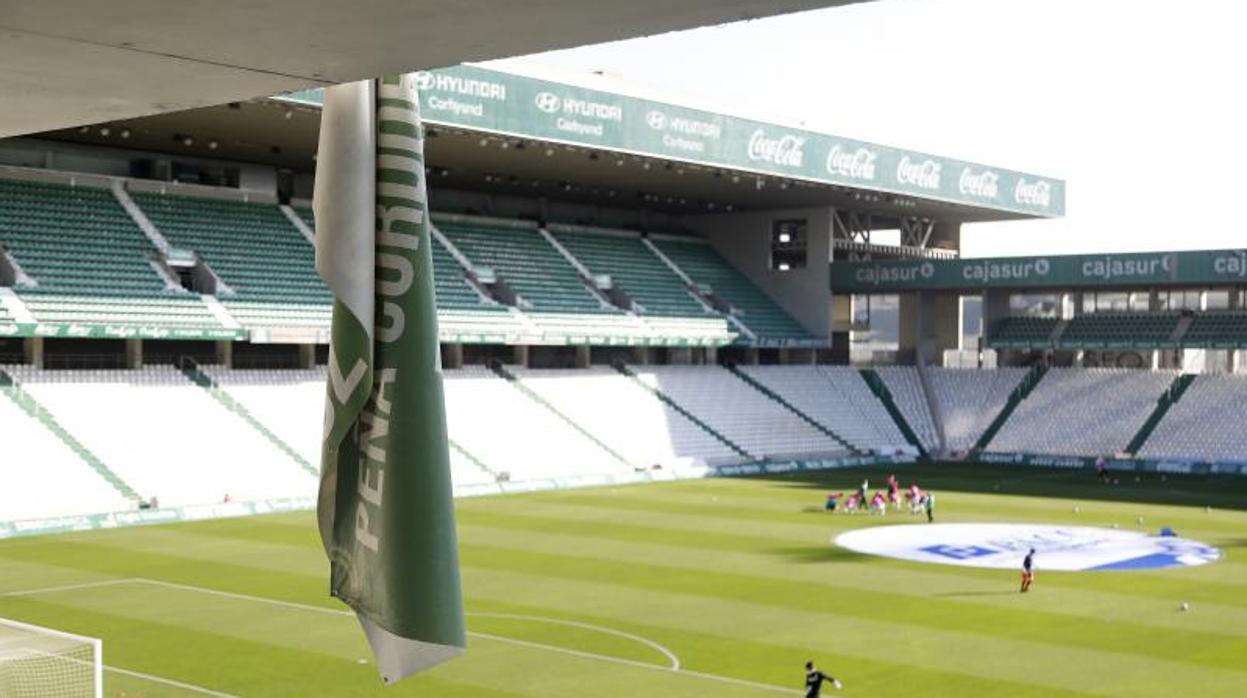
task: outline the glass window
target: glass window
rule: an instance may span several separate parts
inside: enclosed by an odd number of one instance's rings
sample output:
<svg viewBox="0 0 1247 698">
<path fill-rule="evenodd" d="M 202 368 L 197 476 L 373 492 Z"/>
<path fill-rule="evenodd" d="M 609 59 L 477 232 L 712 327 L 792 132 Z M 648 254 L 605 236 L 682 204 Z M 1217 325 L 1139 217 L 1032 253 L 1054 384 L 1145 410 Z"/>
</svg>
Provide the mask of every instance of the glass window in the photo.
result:
<svg viewBox="0 0 1247 698">
<path fill-rule="evenodd" d="M 1214 289 L 1207 292 L 1206 301 L 1206 310 L 1224 310 L 1230 308 L 1230 291 L 1226 290 L 1218 290 Z"/>
<path fill-rule="evenodd" d="M 961 304 L 962 328 L 961 348 L 977 348 L 979 339 L 982 334 L 982 311 L 983 301 L 982 296 L 975 295 L 971 296 L 962 296 L 960 300 Z"/>
<path fill-rule="evenodd" d="M 790 219 L 772 221 L 771 242 L 771 269 L 781 272 L 805 268 L 807 259 L 807 230 L 808 224 L 805 219 Z"/>
<path fill-rule="evenodd" d="M 1061 299 L 1059 295 L 1053 294 L 1032 295 L 1028 294 L 1017 294 L 1009 296 L 1010 315 L 1025 315 L 1049 317 L 1058 316 L 1061 306 Z"/>
<path fill-rule="evenodd" d="M 1095 294 L 1095 310 L 1098 312 L 1125 312 L 1129 310 L 1129 294 L 1122 292 L 1099 292 Z"/>
</svg>

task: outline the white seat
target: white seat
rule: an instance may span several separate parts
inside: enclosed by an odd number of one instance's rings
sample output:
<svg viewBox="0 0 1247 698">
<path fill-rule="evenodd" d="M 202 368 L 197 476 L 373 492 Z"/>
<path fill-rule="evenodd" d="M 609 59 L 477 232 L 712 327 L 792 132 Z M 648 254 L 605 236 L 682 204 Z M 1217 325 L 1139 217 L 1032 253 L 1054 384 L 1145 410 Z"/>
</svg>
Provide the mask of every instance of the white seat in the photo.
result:
<svg viewBox="0 0 1247 698">
<path fill-rule="evenodd" d="M 754 457 L 790 457 L 844 454 L 845 447 L 730 372 L 718 366 L 664 366 L 637 368 L 636 373 L 640 380 L 670 396 L 675 402 Z"/>
<path fill-rule="evenodd" d="M 808 366 L 741 366 L 740 370 L 780 396 L 790 404 L 841 437 L 860 450 L 889 452 L 905 446 L 907 442 L 882 404 L 874 395 L 856 369 L 840 366 Z"/>
<path fill-rule="evenodd" d="M 1247 461 L 1247 382 L 1247 375 L 1206 374 L 1198 376 L 1181 397 L 1169 410 L 1145 443 L 1140 453 L 1143 457 Z"/>
<path fill-rule="evenodd" d="M 989 446 L 991 451 L 1093 456 L 1114 454 L 1124 449 L 1154 409 L 1157 400 L 1178 374 L 1174 371 L 1161 370 L 1055 368 L 1049 370 L 1029 396 L 1022 401 Z"/>
</svg>

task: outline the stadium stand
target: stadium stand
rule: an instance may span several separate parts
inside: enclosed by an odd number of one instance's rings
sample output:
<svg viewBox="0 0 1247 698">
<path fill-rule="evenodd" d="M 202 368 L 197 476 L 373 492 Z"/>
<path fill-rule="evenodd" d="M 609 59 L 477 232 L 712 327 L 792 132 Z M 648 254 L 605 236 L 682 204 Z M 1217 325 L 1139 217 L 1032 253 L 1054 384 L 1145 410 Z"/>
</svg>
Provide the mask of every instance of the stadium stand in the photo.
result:
<svg viewBox="0 0 1247 698">
<path fill-rule="evenodd" d="M 1014 348 L 1021 349 L 1052 346 L 1051 337 L 1060 321 L 1056 318 L 1044 317 L 1017 316 L 1004 318 L 997 326 L 989 337 L 988 345 L 998 348 Z"/>
<path fill-rule="evenodd" d="M 444 387 L 448 428 L 451 439 L 496 472 L 506 472 L 510 480 L 532 480 L 566 476 L 631 470 L 629 466 L 552 411 L 537 403 L 507 381 L 485 368 L 474 366 L 444 371 Z"/>
<path fill-rule="evenodd" d="M 227 369 L 217 366 L 200 366 L 201 370 L 212 377 L 218 386 L 245 407 L 256 418 L 310 463 L 320 464 L 322 433 L 320 427 L 325 397 L 327 373 L 325 368 L 289 370 Z M 493 482 L 495 477 L 461 448 L 451 447 L 450 452 L 454 484 L 459 485 Z"/>
<path fill-rule="evenodd" d="M 646 385 L 659 390 L 688 411 L 756 458 L 843 454 L 848 452 L 843 446 L 805 422 L 758 390 L 719 367 L 667 366 L 647 366 L 634 368 L 637 378 Z"/>
<path fill-rule="evenodd" d="M 167 327 L 221 327 L 200 299 L 180 289 L 168 290 L 164 281 L 153 269 L 148 256 L 153 247 L 109 190 L 94 187 L 0 179 L 0 242 L 38 285 L 16 289 L 36 321 L 48 323 L 134 324 Z"/>
<path fill-rule="evenodd" d="M 488 299 L 468 281 L 465 270 L 435 235 L 432 239 L 431 254 L 439 319 L 439 328 L 443 334 L 477 334 L 489 336 L 505 336 L 520 331 L 522 324 L 512 313 L 508 307 Z"/>
<path fill-rule="evenodd" d="M 697 238 L 677 239 L 667 236 L 651 236 L 651 242 L 704 292 L 711 294 L 730 306 L 734 315 L 757 336 L 764 339 L 809 339 L 810 335 L 805 329 L 719 255 L 710 244 Z"/>
<path fill-rule="evenodd" d="M 1094 456 L 1116 454 L 1124 449 L 1152 412 L 1159 395 L 1174 381 L 1177 371 L 1158 370 L 1053 368 L 1049 371 L 1030 394 L 1018 407 L 989 445 L 989 451 Z"/>
<path fill-rule="evenodd" d="M 5 369 L 59 420 L 61 424 L 143 497 L 157 497 L 163 505 L 218 503 L 227 494 L 238 500 L 314 495 L 317 480 L 255 429 L 212 399 L 210 395 L 172 367 L 150 367 L 140 370 L 53 371 L 17 366 Z M 119 428 L 116 421 L 99 417 L 106 414 L 124 414 L 131 428 Z"/>
<path fill-rule="evenodd" d="M 906 445 L 906 440 L 879 401 L 869 390 L 857 371 L 849 367 L 829 366 L 741 366 L 739 369 L 783 398 L 795 407 L 827 427 L 861 451 L 892 452 Z"/>
<path fill-rule="evenodd" d="M 646 333 L 643 325 L 633 317 L 593 293 L 575 268 L 538 230 L 535 224 L 523 221 L 444 215 L 435 215 L 434 219 L 439 230 L 475 265 L 492 269 L 498 280 L 518 296 L 518 304 L 525 316 L 544 332 L 562 335 L 640 335 Z"/>
<path fill-rule="evenodd" d="M 731 332 L 723 316 L 709 308 L 686 288 L 682 280 L 664 264 L 641 242 L 639 234 L 622 231 L 590 231 L 557 224 L 551 226 L 551 234 L 595 275 L 610 275 L 613 284 L 622 290 L 634 304 L 632 308 L 650 324 L 670 334 L 732 338 Z"/>
<path fill-rule="evenodd" d="M 136 192 L 131 196 L 173 246 L 197 253 L 232 290 L 234 294 L 220 294 L 223 304 L 241 324 L 248 327 L 299 326 L 329 326 L 332 296 L 317 275 L 314 266 L 314 249 L 275 205 L 177 195 Z"/>
<path fill-rule="evenodd" d="M 1181 342 L 1184 346 L 1222 349 L 1247 346 L 1247 312 L 1208 312 L 1195 315 Z"/>
<path fill-rule="evenodd" d="M 1177 342 L 1173 339 L 1180 317 L 1177 313 L 1155 314 L 1133 313 L 1096 313 L 1078 316 L 1070 320 L 1057 343 L 1061 348 L 1129 348 L 1152 347 L 1177 347 Z"/>
<path fill-rule="evenodd" d="M 4 453 L 3 465 L 0 469 L 0 511 L 4 519 L 10 520 L 126 510 L 132 508 L 133 503 L 100 475 L 69 446 L 18 406 L 12 392 L 14 387 L 0 382 L 0 439 L 3 443 Z"/>
<path fill-rule="evenodd" d="M 560 313 L 618 313 L 618 309 L 605 304 L 587 289 L 574 268 L 538 233 L 535 224 L 519 221 L 486 223 L 461 219 L 437 219 L 438 229 L 476 265 L 489 267 L 519 295 L 527 309 L 537 312 Z"/>
<path fill-rule="evenodd" d="M 985 370 L 952 369 L 936 367 L 929 369 L 931 382 L 939 405 L 945 439 L 945 449 L 957 452 L 967 451 L 974 446 L 980 437 L 1003 408 L 1011 393 L 1018 385 L 1027 372 L 1026 368 L 1001 368 Z"/>
<path fill-rule="evenodd" d="M 217 366 L 205 365 L 199 367 L 216 382 L 218 386 L 239 402 L 269 429 L 310 463 L 319 464 L 321 457 L 322 432 L 320 427 L 326 391 L 326 372 L 324 368 L 292 370 L 228 369 Z"/>
<path fill-rule="evenodd" d="M 642 468 L 657 465 L 666 467 L 686 463 L 703 463 L 714 464 L 739 461 L 739 455 L 709 432 L 617 371 L 604 367 L 577 371 L 528 369 L 513 371 L 525 384 L 565 414 L 574 415 L 578 422 L 632 464 Z"/>
<path fill-rule="evenodd" d="M 1210 460 L 1247 461 L 1247 449 L 1244 445 L 1244 436 L 1247 432 L 1247 375 L 1206 374 L 1198 376 L 1178 401 L 1169 410 L 1145 443 L 1139 454 L 1144 457 L 1168 457 L 1197 458 Z"/>
<path fill-rule="evenodd" d="M 260 330 L 279 328 L 329 329 L 333 298 L 314 270 L 314 248 L 278 205 L 188 194 L 157 193 L 139 185 L 128 196 L 177 252 L 195 252 L 222 284 L 216 294 L 229 318 L 218 318 L 205 300 L 165 279 L 153 266 L 153 245 L 108 189 L 0 179 L 0 243 L 39 285 L 17 289 L 37 321 L 223 330 L 236 326 Z M 438 228 L 469 260 L 474 270 L 491 268 L 504 288 L 519 297 L 518 307 L 510 307 L 473 286 L 463 265 L 434 237 L 432 253 L 441 329 L 446 341 L 506 341 L 515 337 L 620 337 L 645 343 L 719 345 L 739 339 L 725 316 L 701 303 L 635 233 L 610 234 L 555 223 L 555 239 L 593 274 L 609 275 L 633 305 L 628 313 L 591 289 L 592 284 L 529 222 L 435 213 Z M 751 317 L 764 339 L 809 339 L 809 334 L 705 244 L 697 244 L 687 260 L 724 301 Z M 311 229 L 315 218 L 307 207 L 292 208 Z M 15 321 L 5 308 L 0 323 Z"/>
<path fill-rule="evenodd" d="M 883 380 L 904 417 L 919 439 L 924 449 L 931 452 L 937 449 L 939 441 L 936 427 L 931 413 L 917 368 L 908 366 L 877 367 L 876 371 Z"/>
</svg>

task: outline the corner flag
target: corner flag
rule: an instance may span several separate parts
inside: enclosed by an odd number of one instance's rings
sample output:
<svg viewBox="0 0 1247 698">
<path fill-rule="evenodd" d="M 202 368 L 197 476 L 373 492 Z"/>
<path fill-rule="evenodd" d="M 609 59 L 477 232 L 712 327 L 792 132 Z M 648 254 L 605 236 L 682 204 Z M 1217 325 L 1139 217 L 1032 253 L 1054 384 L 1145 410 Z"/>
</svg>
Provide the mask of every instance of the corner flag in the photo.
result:
<svg viewBox="0 0 1247 698">
<path fill-rule="evenodd" d="M 317 269 L 334 294 L 318 516 L 321 537 L 331 564 L 331 593 L 356 611 L 386 684 L 459 655 L 466 645 L 453 508 L 432 272 L 422 130 L 413 76 L 403 75 L 330 87 L 325 90 L 314 197 Z"/>
</svg>

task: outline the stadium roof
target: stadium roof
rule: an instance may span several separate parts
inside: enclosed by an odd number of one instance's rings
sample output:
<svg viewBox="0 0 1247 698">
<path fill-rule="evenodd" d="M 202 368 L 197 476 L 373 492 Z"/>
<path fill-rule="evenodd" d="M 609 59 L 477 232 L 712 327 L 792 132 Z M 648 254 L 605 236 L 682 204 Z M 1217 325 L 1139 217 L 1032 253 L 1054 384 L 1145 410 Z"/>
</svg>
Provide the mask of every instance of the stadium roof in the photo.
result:
<svg viewBox="0 0 1247 698">
<path fill-rule="evenodd" d="M 503 0 L 375 0 L 365 3 L 330 0 L 267 0 L 263 2 L 170 2 L 166 0 L 44 0 L 3 4 L 0 18 L 0 137 L 227 103 L 290 90 L 350 81 L 383 74 L 528 53 L 849 3 L 854 0 L 633 0 L 609 3 L 551 0 L 536 4 Z"/>
<path fill-rule="evenodd" d="M 620 89 L 618 80 L 587 88 L 592 81 L 549 80 L 478 65 L 462 65 L 419 73 L 423 116 L 429 123 L 501 137 L 500 144 L 556 144 L 615 154 L 612 158 L 622 166 L 620 155 L 652 158 L 720 171 L 775 176 L 788 180 L 846 188 L 860 193 L 885 194 L 895 213 L 929 213 L 937 204 L 950 204 L 960 210 L 957 219 L 1014 218 L 1060 216 L 1064 209 L 1064 181 L 926 153 L 916 152 L 690 106 L 687 99 L 661 101 L 641 96 L 646 92 L 631 86 Z M 320 91 L 306 91 L 277 98 L 309 105 L 320 105 Z"/>
<path fill-rule="evenodd" d="M 423 109 L 432 136 L 426 148 L 434 189 L 481 190 L 496 194 L 547 198 L 606 206 L 636 207 L 684 215 L 735 210 L 828 206 L 872 214 L 879 229 L 895 226 L 900 218 L 973 221 L 1059 216 L 1064 210 L 1064 183 L 1056 179 L 850 139 L 742 116 L 607 76 L 585 73 L 551 75 L 548 71 L 498 61 L 490 66 L 468 65 L 421 72 Z M 45 137 L 185 156 L 263 163 L 305 172 L 313 169 L 319 121 L 320 92 L 315 90 L 259 100 L 48 133 Z"/>
</svg>

